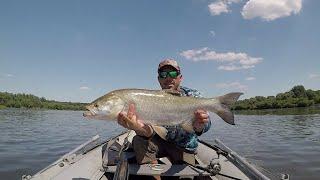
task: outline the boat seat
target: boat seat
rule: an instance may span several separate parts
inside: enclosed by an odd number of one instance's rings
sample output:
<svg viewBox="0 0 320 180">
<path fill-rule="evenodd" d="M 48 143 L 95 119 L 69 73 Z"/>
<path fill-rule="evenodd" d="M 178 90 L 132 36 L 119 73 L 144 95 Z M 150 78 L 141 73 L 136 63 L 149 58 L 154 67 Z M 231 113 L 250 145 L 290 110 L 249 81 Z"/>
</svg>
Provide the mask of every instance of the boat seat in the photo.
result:
<svg viewBox="0 0 320 180">
<path fill-rule="evenodd" d="M 104 168 L 105 167 L 109 165 L 116 165 L 118 160 L 119 160 L 119 152 L 121 148 L 121 144 L 115 139 L 116 140 L 112 140 L 105 144 L 103 148 L 102 147 L 103 154 L 102 164 Z M 195 165 L 196 162 L 194 153 L 183 152 L 183 156 L 182 159 L 183 161 L 193 165 Z M 127 157 L 130 163 L 131 161 L 132 163 L 132 158 L 136 156 L 135 155 L 131 146 L 130 146 L 128 150 L 126 150 Z M 167 157 L 162 158 L 162 159 L 166 158 L 167 160 L 163 163 L 167 164 L 171 163 L 168 159 Z"/>
<path fill-rule="evenodd" d="M 144 164 L 140 165 L 136 163 L 135 154 L 132 149 L 130 149 L 124 153 L 125 157 L 128 161 L 129 165 L 129 173 L 135 175 L 150 175 L 173 176 L 209 176 L 210 174 L 202 170 L 193 167 L 186 164 L 172 164 L 167 157 L 159 158 L 159 164 Z M 118 154 L 119 152 L 111 148 L 104 156 L 103 162 L 103 166 L 105 170 L 105 172 L 112 173 L 116 172 L 117 163 L 119 159 Z M 183 155 L 183 160 L 187 162 L 194 165 L 196 162 L 196 158 L 195 154 L 185 153 Z M 197 161 L 198 163 L 198 158 Z"/>
<path fill-rule="evenodd" d="M 128 147 L 130 148 L 124 152 L 125 158 L 129 164 L 129 173 L 135 175 L 150 175 L 173 176 L 209 176 L 210 174 L 202 170 L 193 167 L 186 164 L 172 164 L 168 158 L 164 157 L 159 159 L 159 164 L 153 165 L 155 164 L 146 164 L 140 165 L 136 163 L 135 154 L 132 147 Z M 119 159 L 119 151 L 121 148 L 121 144 L 116 140 L 112 140 L 105 144 L 105 147 L 102 148 L 103 156 L 102 165 L 105 171 L 109 173 L 115 173 Z M 199 165 L 198 158 L 196 161 L 196 155 L 192 153 L 183 152 L 183 161 L 193 165 L 197 162 Z"/>
<path fill-rule="evenodd" d="M 191 153 L 183 152 L 183 158 L 182 159 L 183 161 L 192 165 L 195 165 L 196 163 L 196 158 L 195 157 L 196 155 Z"/>
<path fill-rule="evenodd" d="M 144 164 L 140 165 L 135 163 L 129 163 L 129 173 L 135 175 L 151 175 L 172 176 L 200 176 L 198 175 L 205 176 L 209 176 L 210 174 L 202 170 L 193 167 L 186 164 L 154 164 Z M 113 173 L 116 171 L 117 165 L 110 165 L 105 168 L 105 172 Z"/>
</svg>

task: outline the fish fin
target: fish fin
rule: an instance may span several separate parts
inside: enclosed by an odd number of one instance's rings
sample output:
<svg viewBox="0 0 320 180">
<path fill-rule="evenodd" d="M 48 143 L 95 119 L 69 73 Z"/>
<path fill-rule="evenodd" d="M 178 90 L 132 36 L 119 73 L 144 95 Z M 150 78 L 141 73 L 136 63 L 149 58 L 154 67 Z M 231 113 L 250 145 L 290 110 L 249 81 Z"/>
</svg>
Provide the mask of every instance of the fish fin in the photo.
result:
<svg viewBox="0 0 320 180">
<path fill-rule="evenodd" d="M 185 121 L 180 124 L 180 125 L 186 132 L 193 133 L 194 132 L 193 125 L 193 121 L 189 120 L 187 121 Z"/>
<path fill-rule="evenodd" d="M 229 108 L 229 107 L 223 104 L 221 104 L 221 109 L 215 113 L 226 122 L 229 124 L 234 125 L 235 125 L 234 120 L 234 115 L 230 109 Z"/>
<path fill-rule="evenodd" d="M 221 104 L 223 104 L 230 108 L 230 106 L 234 104 L 243 93 L 239 92 L 235 92 L 233 93 L 229 93 L 223 96 L 218 97 L 219 100 Z"/>
<path fill-rule="evenodd" d="M 167 129 L 162 126 L 151 125 L 153 129 L 156 133 L 157 134 L 163 139 L 166 140 L 167 133 Z"/>
<path fill-rule="evenodd" d="M 218 97 L 219 100 L 221 104 L 220 106 L 222 107 L 215 113 L 219 116 L 226 122 L 232 125 L 235 125 L 234 120 L 234 115 L 230 109 L 231 105 L 233 105 L 243 93 L 237 92 L 235 93 L 230 93 L 223 96 Z"/>
<path fill-rule="evenodd" d="M 179 91 L 170 89 L 164 89 L 163 91 L 166 93 L 177 96 L 181 96 L 181 93 Z"/>
</svg>

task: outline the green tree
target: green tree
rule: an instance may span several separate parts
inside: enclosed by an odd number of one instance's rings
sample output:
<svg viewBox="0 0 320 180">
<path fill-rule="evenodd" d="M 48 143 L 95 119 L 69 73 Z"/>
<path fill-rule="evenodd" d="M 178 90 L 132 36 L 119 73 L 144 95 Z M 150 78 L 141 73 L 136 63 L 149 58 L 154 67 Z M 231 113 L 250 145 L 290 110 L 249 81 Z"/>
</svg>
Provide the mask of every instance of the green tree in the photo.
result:
<svg viewBox="0 0 320 180">
<path fill-rule="evenodd" d="M 294 86 L 291 91 L 292 92 L 294 93 L 294 97 L 298 98 L 301 97 L 307 97 L 306 91 L 304 87 L 305 86 L 299 85 L 298 86 Z"/>
</svg>

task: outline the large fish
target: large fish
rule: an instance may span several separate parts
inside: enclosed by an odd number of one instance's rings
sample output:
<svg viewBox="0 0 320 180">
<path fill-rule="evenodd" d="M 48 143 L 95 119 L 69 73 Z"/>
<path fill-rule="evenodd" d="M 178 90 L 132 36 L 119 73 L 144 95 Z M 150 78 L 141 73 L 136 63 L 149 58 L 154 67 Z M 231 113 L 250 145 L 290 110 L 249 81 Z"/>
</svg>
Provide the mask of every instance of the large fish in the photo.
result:
<svg viewBox="0 0 320 180">
<path fill-rule="evenodd" d="M 134 104 L 137 115 L 144 123 L 161 126 L 164 125 L 181 125 L 187 132 L 193 132 L 193 128 L 192 124 L 194 117 L 194 112 L 198 109 L 203 109 L 215 113 L 228 123 L 234 125 L 234 115 L 230 110 L 230 106 L 237 101 L 237 100 L 242 93 L 236 92 L 213 98 L 199 98 L 184 96 L 180 96 L 179 92 L 172 90 L 157 90 L 135 89 L 122 89 L 113 91 L 93 101 L 90 105 L 86 106 L 87 110 L 83 115 L 88 118 L 104 120 L 117 120 L 118 114 L 122 111 L 127 111 L 130 104 Z"/>
</svg>

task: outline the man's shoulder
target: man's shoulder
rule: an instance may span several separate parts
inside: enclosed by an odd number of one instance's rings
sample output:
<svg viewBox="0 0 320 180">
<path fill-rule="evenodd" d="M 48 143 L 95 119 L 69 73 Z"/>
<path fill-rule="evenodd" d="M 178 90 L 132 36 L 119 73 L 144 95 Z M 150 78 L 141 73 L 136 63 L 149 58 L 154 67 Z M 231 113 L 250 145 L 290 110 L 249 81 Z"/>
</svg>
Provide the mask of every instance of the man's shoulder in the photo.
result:
<svg viewBox="0 0 320 180">
<path fill-rule="evenodd" d="M 180 86 L 180 88 L 184 94 L 186 96 L 201 97 L 201 94 L 198 90 L 189 88 L 190 87 Z"/>
</svg>

